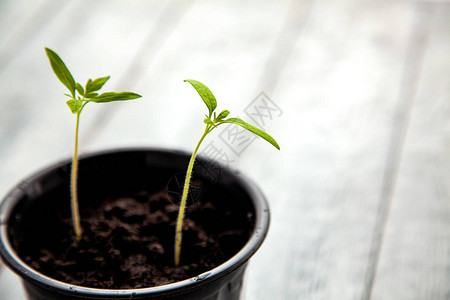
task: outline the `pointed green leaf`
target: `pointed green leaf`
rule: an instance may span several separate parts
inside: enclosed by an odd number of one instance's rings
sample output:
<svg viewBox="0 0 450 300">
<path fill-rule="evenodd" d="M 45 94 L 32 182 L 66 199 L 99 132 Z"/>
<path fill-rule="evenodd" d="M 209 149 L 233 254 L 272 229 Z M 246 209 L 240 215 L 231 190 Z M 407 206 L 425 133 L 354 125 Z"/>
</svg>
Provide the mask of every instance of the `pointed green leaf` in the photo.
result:
<svg viewBox="0 0 450 300">
<path fill-rule="evenodd" d="M 108 76 L 104 77 L 98 78 L 92 81 L 93 80 L 89 80 L 86 86 L 87 93 L 88 92 L 94 92 L 100 90 L 105 83 L 110 79 L 110 76 Z"/>
<path fill-rule="evenodd" d="M 86 93 L 84 96 L 84 97 L 90 99 L 88 98 L 93 98 L 99 95 L 97 94 L 99 93 L 95 93 L 91 92 L 90 93 Z"/>
<path fill-rule="evenodd" d="M 205 118 L 204 121 L 205 124 L 215 125 L 214 124 L 211 120 L 210 118 Z"/>
<path fill-rule="evenodd" d="M 82 84 L 76 83 L 76 90 L 77 90 L 79 94 L 83 96 L 84 94 L 84 90 L 82 86 L 80 85 Z"/>
<path fill-rule="evenodd" d="M 238 118 L 228 118 L 230 119 L 223 120 L 222 123 L 229 123 L 236 124 L 263 138 L 264 139 L 270 143 L 276 148 L 280 151 L 280 148 L 278 144 L 269 134 L 258 128 L 252 125 L 251 125 L 244 121 Z"/>
<path fill-rule="evenodd" d="M 220 113 L 219 114 L 216 119 L 218 120 L 216 121 L 218 121 L 222 120 L 228 116 L 230 112 L 228 110 L 224 110 Z"/>
<path fill-rule="evenodd" d="M 136 99 L 142 97 L 141 95 L 135 93 L 129 92 L 122 92 L 118 93 L 114 92 L 107 92 L 99 95 L 91 99 L 92 102 L 103 103 L 114 101 L 120 101 Z"/>
<path fill-rule="evenodd" d="M 66 102 L 73 114 L 74 114 L 78 113 L 82 106 L 82 101 L 78 100 L 77 100 L 71 99 L 73 100 L 69 100 Z"/>
<path fill-rule="evenodd" d="M 52 68 L 55 74 L 62 83 L 68 88 L 74 98 L 75 95 L 75 82 L 73 77 L 68 69 L 60 57 L 52 50 L 48 48 L 45 48 L 46 53 L 49 60 Z"/>
<path fill-rule="evenodd" d="M 217 106 L 217 102 L 216 99 L 212 93 L 207 86 L 200 82 L 195 80 L 188 79 L 183 81 L 188 82 L 196 89 L 196 90 L 208 108 L 209 112 L 209 117 L 211 117 L 213 112 Z"/>
</svg>

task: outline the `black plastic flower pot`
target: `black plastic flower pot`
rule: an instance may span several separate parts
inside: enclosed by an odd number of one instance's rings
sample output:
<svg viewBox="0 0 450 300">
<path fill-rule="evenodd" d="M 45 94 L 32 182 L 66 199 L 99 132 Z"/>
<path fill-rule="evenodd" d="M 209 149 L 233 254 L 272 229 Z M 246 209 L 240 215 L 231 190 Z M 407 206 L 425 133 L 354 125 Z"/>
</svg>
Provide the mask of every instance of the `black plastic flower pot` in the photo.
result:
<svg viewBox="0 0 450 300">
<path fill-rule="evenodd" d="M 39 227 L 40 219 L 45 220 L 49 216 L 43 215 L 41 207 L 50 209 L 68 206 L 70 179 L 70 160 L 54 165 L 26 179 L 14 188 L 3 200 L 0 207 L 0 255 L 7 266 L 21 277 L 28 299 L 194 299 L 198 300 L 221 299 L 231 300 L 240 298 L 243 276 L 249 259 L 261 245 L 267 233 L 269 224 L 269 210 L 266 200 L 258 188 L 249 180 L 236 172 L 225 169 L 213 161 L 198 158 L 194 171 L 198 179 L 206 183 L 205 193 L 223 197 L 229 204 L 242 212 L 246 219 L 243 223 L 248 229 L 249 233 L 242 247 L 227 260 L 214 268 L 177 282 L 151 287 L 119 289 L 105 289 L 81 286 L 54 279 L 40 272 L 25 262 L 18 249 L 18 237 L 24 236 L 21 231 L 31 227 Z M 186 170 L 190 154 L 177 151 L 154 149 L 125 149 L 123 150 L 105 151 L 84 156 L 80 159 L 79 182 L 80 207 L 89 204 L 82 201 L 84 195 L 104 195 L 109 193 L 135 191 L 145 189 L 153 190 L 170 189 L 175 177 Z M 31 226 L 26 221 L 31 217 L 37 218 Z M 229 222 L 236 221 L 230 218 Z"/>
</svg>

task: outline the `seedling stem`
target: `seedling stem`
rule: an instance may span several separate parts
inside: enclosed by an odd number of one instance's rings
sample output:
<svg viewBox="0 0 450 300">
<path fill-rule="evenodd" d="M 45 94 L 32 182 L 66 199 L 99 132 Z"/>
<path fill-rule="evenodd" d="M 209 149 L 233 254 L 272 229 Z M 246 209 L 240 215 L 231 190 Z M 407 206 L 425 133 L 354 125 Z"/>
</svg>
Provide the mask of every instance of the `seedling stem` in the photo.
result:
<svg viewBox="0 0 450 300">
<path fill-rule="evenodd" d="M 204 132 L 191 156 L 186 174 L 182 196 L 179 209 L 176 228 L 175 240 L 174 263 L 177 267 L 180 263 L 181 252 L 182 232 L 183 222 L 187 198 L 188 196 L 190 181 L 196 156 L 202 142 L 209 133 L 219 125 L 227 123 L 231 123 L 236 124 L 258 135 L 270 143 L 279 150 L 280 148 L 276 141 L 268 134 L 260 129 L 249 124 L 238 118 L 231 118 L 225 119 L 229 114 L 229 110 L 224 110 L 216 116 L 215 110 L 217 105 L 217 102 L 210 89 L 200 82 L 193 80 L 184 80 L 190 83 L 196 90 L 208 108 L 209 113 L 204 120 L 206 127 Z"/>
<path fill-rule="evenodd" d="M 138 94 L 130 92 L 122 92 L 118 93 L 112 92 L 108 92 L 100 94 L 97 93 L 109 79 L 109 76 L 95 79 L 96 80 L 89 79 L 84 88 L 78 83 L 76 83 L 72 75 L 60 57 L 52 49 L 45 48 L 46 53 L 52 68 L 55 74 L 60 81 L 69 90 L 70 94 L 64 94 L 70 98 L 66 103 L 69 107 L 72 113 L 76 115 L 75 139 L 74 150 L 71 173 L 71 209 L 73 228 L 77 241 L 80 241 L 82 237 L 82 230 L 80 222 L 80 215 L 79 211 L 77 186 L 78 178 L 78 147 L 79 125 L 81 112 L 85 105 L 90 102 L 103 103 L 114 101 L 119 101 L 136 99 L 142 97 Z"/>
</svg>

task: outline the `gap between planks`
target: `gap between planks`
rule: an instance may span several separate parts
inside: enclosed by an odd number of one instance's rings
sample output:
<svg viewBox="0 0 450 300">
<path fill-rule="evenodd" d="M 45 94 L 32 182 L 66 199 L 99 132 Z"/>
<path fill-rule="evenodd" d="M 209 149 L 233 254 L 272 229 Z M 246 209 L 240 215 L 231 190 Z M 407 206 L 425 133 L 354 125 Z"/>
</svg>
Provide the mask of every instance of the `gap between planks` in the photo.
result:
<svg viewBox="0 0 450 300">
<path fill-rule="evenodd" d="M 25 49 L 30 42 L 38 35 L 38 32 L 42 31 L 47 25 L 51 23 L 50 20 L 57 16 L 64 6 L 70 4 L 63 1 L 47 1 L 34 10 L 31 16 L 24 21 L 17 29 L 11 37 L 10 37 L 0 45 L 0 74 L 4 71 L 9 64 L 20 54 L 22 49 Z"/>
<path fill-rule="evenodd" d="M 131 63 L 127 68 L 119 80 L 118 87 L 125 86 L 129 89 L 133 89 L 144 76 L 146 71 L 152 63 L 153 59 L 169 38 L 179 23 L 192 5 L 194 1 L 190 1 L 182 2 L 174 0 L 167 3 L 157 20 L 156 25 L 151 28 L 142 44 L 137 51 Z M 88 145 L 97 138 L 101 130 L 101 125 L 106 123 L 119 108 L 120 105 L 107 106 L 97 113 L 93 123 L 90 124 L 90 128 L 85 134 L 83 138 L 83 145 Z"/>
<path fill-rule="evenodd" d="M 367 300 L 371 299 L 378 267 L 384 236 L 388 221 L 392 200 L 394 194 L 405 143 L 410 123 L 411 114 L 415 99 L 430 35 L 433 25 L 433 17 L 436 10 L 435 5 L 427 3 L 418 3 L 418 9 L 423 9 L 426 13 L 417 17 L 411 31 L 411 36 L 408 46 L 402 74 L 400 93 L 398 99 L 397 107 L 392 120 L 392 131 L 390 135 L 387 151 L 386 163 L 383 176 L 383 189 L 382 191 L 374 229 L 373 229 L 369 260 L 366 274 L 362 299 Z M 417 13 L 421 14 L 422 10 Z"/>
<path fill-rule="evenodd" d="M 295 47 L 296 43 L 299 39 L 313 8 L 315 1 L 301 1 L 291 0 L 286 18 L 280 32 L 276 38 L 272 49 L 259 80 L 259 89 L 256 94 L 263 90 L 270 94 L 273 93 L 284 70 Z"/>
</svg>

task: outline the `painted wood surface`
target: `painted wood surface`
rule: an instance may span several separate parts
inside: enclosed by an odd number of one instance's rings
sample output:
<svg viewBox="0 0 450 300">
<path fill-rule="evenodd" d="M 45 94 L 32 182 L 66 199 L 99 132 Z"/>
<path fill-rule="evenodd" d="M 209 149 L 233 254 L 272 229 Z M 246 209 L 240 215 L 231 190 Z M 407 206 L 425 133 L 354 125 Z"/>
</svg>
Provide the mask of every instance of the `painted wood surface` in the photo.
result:
<svg viewBox="0 0 450 300">
<path fill-rule="evenodd" d="M 203 103 L 183 79 L 192 78 L 206 83 L 218 98 L 219 106 L 268 130 L 278 141 L 282 149 L 279 153 L 266 143 L 248 136 L 248 147 L 237 146 L 229 137 L 236 133 L 232 127 L 221 128 L 205 142 L 205 148 L 215 146 L 229 159 L 230 167 L 240 170 L 258 183 L 270 201 L 272 213 L 271 229 L 266 241 L 249 265 L 243 299 L 448 299 L 450 295 L 450 181 L 449 121 L 450 117 L 450 3 L 446 1 L 373 1 L 342 0 L 278 1 L 135 1 L 103 0 L 88 1 L 28 0 L 5 0 L 0 2 L 0 186 L 1 195 L 28 174 L 71 155 L 75 119 L 65 105 L 64 89 L 51 72 L 43 48 L 50 47 L 61 55 L 78 81 L 85 82 L 89 77 L 112 76 L 105 89 L 137 91 L 145 97 L 132 103 L 94 104 L 88 106 L 81 117 L 81 152 L 129 146 L 169 147 L 191 151 L 202 131 Z M 7 268 L 0 266 L 0 299 L 21 299 L 23 295 L 19 281 Z"/>
</svg>

